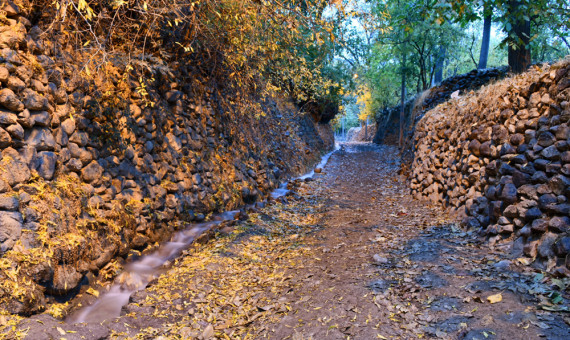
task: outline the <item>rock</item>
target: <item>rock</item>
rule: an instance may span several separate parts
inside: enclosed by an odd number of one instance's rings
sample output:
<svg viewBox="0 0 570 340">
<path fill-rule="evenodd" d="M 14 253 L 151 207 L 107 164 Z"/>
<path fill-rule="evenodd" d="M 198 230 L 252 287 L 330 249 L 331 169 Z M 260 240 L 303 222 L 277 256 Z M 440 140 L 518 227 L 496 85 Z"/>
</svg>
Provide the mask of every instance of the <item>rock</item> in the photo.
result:
<svg viewBox="0 0 570 340">
<path fill-rule="evenodd" d="M 538 200 L 537 190 L 535 186 L 533 185 L 527 184 L 525 185 L 520 186 L 522 187 L 517 188 L 518 194 L 521 195 L 525 196 L 530 199 L 537 200 Z"/>
<path fill-rule="evenodd" d="M 5 88 L 1 90 L 0 91 L 0 105 L 1 105 L 9 110 L 18 112 L 23 111 L 25 107 L 24 105 L 18 98 L 12 90 Z"/>
<path fill-rule="evenodd" d="M 32 121 L 30 112 L 28 110 L 24 110 L 18 114 L 18 118 L 17 122 L 25 128 L 31 128 L 33 125 L 33 121 Z"/>
<path fill-rule="evenodd" d="M 101 196 L 97 195 L 90 197 L 87 204 L 89 208 L 94 208 L 98 209 L 103 206 L 105 202 L 103 198 Z"/>
<path fill-rule="evenodd" d="M 0 109 L 0 124 L 4 125 L 8 125 L 15 124 L 18 122 L 18 116 L 12 112 L 3 110 Z"/>
<path fill-rule="evenodd" d="M 135 151 L 132 145 L 128 145 L 124 153 L 124 155 L 127 159 L 131 160 L 133 159 L 135 155 Z"/>
<path fill-rule="evenodd" d="M 34 147 L 39 151 L 54 151 L 56 144 L 56 142 L 50 130 L 46 128 L 35 128 L 25 134 L 27 135 L 25 143 L 28 145 Z"/>
<path fill-rule="evenodd" d="M 202 179 L 200 175 L 200 174 L 196 174 L 198 173 L 192 175 L 193 183 L 197 185 L 203 184 L 202 183 Z"/>
<path fill-rule="evenodd" d="M 62 129 L 63 129 L 68 136 L 72 135 L 75 131 L 76 125 L 75 126 L 75 121 L 72 119 L 65 119 L 61 124 Z"/>
<path fill-rule="evenodd" d="M 6 148 L 12 145 L 12 139 L 10 135 L 7 131 L 2 128 L 0 128 L 0 148 Z"/>
<path fill-rule="evenodd" d="M 515 172 L 515 168 L 514 168 L 507 163 L 505 162 L 503 162 L 500 167 L 499 170 L 499 174 L 503 176 L 510 175 L 511 175 Z"/>
<path fill-rule="evenodd" d="M 544 233 L 547 229 L 548 225 L 548 221 L 543 219 L 537 219 L 533 221 L 531 226 L 531 230 L 536 233 Z"/>
<path fill-rule="evenodd" d="M 20 45 L 25 42 L 25 33 L 26 31 L 24 26 L 22 23 L 18 23 L 14 25 L 7 30 L 4 30 L 0 35 L 0 49 L 19 49 Z"/>
<path fill-rule="evenodd" d="M 498 262 L 493 265 L 494 268 L 500 271 L 508 270 L 511 264 L 512 263 L 508 260 L 503 260 Z"/>
<path fill-rule="evenodd" d="M 481 156 L 490 157 L 492 156 L 493 151 L 491 145 L 492 147 L 492 143 L 491 141 L 487 141 L 483 143 L 479 149 Z"/>
<path fill-rule="evenodd" d="M 510 144 L 517 146 L 521 145 L 525 140 L 525 136 L 519 133 L 517 133 L 512 135 L 511 136 L 509 140 Z"/>
<path fill-rule="evenodd" d="M 85 182 L 90 183 L 99 179 L 101 179 L 100 178 L 103 172 L 103 168 L 95 161 L 90 162 L 86 167 L 81 170 L 81 177 Z"/>
<path fill-rule="evenodd" d="M 373 254 L 373 258 L 375 262 L 375 263 L 380 264 L 385 264 L 389 262 L 389 260 L 385 257 L 383 257 L 377 254 L 375 254 L 374 256 Z"/>
<path fill-rule="evenodd" d="M 30 117 L 34 125 L 43 127 L 47 127 L 50 126 L 51 121 L 51 117 L 49 113 L 45 111 L 41 111 L 37 112 L 32 112 L 30 113 Z"/>
<path fill-rule="evenodd" d="M 555 254 L 559 257 L 565 258 L 566 257 L 570 254 L 570 236 L 566 236 L 561 238 L 555 243 L 554 248 Z"/>
<path fill-rule="evenodd" d="M 20 238 L 22 231 L 23 222 L 22 215 L 18 212 L 12 212 L 0 211 L 0 251 L 4 252 L 11 249 L 15 242 Z"/>
<path fill-rule="evenodd" d="M 5 0 L 2 4 L 2 9 L 5 13 L 6 16 L 11 18 L 14 17 L 18 16 L 21 12 L 21 11 L 18 5 L 16 5 L 13 1 L 9 0 Z"/>
<path fill-rule="evenodd" d="M 507 218 L 504 216 L 500 216 L 497 222 L 497 223 L 501 225 L 507 225 L 511 223 L 511 221 Z"/>
<path fill-rule="evenodd" d="M 521 236 L 525 237 L 529 237 L 531 234 L 532 233 L 531 228 L 529 225 L 526 225 L 517 233 Z"/>
<path fill-rule="evenodd" d="M 1 179 L 0 180 L 0 193 L 3 193 L 9 191 L 11 189 L 9 185 L 5 180 Z"/>
<path fill-rule="evenodd" d="M 559 125 L 556 129 L 556 139 L 561 140 L 566 140 L 570 138 L 570 127 L 566 125 Z"/>
<path fill-rule="evenodd" d="M 514 226 L 512 224 L 509 224 L 505 225 L 499 225 L 498 228 L 498 232 L 501 234 L 509 234 L 513 233 L 514 230 Z"/>
<path fill-rule="evenodd" d="M 63 295 L 76 288 L 79 284 L 83 276 L 71 265 L 57 265 L 54 270 L 54 275 L 51 283 L 47 288 L 50 293 L 54 295 Z"/>
<path fill-rule="evenodd" d="M 548 181 L 548 177 L 545 172 L 541 171 L 538 171 L 533 174 L 531 179 L 533 183 L 545 183 Z"/>
<path fill-rule="evenodd" d="M 528 256 L 534 259 L 537 255 L 538 240 L 534 240 L 529 242 L 528 242 L 524 245 L 523 249 L 523 253 Z"/>
<path fill-rule="evenodd" d="M 11 76 L 10 78 L 9 76 L 8 85 L 7 83 L 8 88 L 16 92 L 20 92 L 26 89 L 26 85 L 22 80 L 17 77 Z"/>
<path fill-rule="evenodd" d="M 90 163 L 94 158 L 92 153 L 82 148 L 79 148 L 79 160 L 83 163 L 81 164 L 86 165 Z"/>
<path fill-rule="evenodd" d="M 545 158 L 549 160 L 556 160 L 560 159 L 561 153 L 557 150 L 556 146 L 552 145 L 542 150 L 540 154 Z"/>
<path fill-rule="evenodd" d="M 542 216 L 542 211 L 537 207 L 533 207 L 529 209 L 528 209 L 522 217 L 527 220 L 532 220 L 538 218 Z"/>
<path fill-rule="evenodd" d="M 555 195 L 560 195 L 564 194 L 565 190 L 570 187 L 570 178 L 562 175 L 557 175 L 559 176 L 552 177 L 548 183 L 549 187 Z"/>
<path fill-rule="evenodd" d="M 182 145 L 180 139 L 173 134 L 174 133 L 168 132 L 165 137 L 167 144 L 168 145 L 174 150 L 178 152 L 182 149 Z"/>
<path fill-rule="evenodd" d="M 554 144 L 556 142 L 556 138 L 551 132 L 547 131 L 543 131 L 538 134 L 537 143 L 539 145 L 545 148 L 550 146 Z"/>
<path fill-rule="evenodd" d="M 12 125 L 11 125 L 6 128 L 6 130 L 10 135 L 13 139 L 20 140 L 24 139 L 25 133 L 23 127 L 17 123 L 16 123 Z"/>
<path fill-rule="evenodd" d="M 69 137 L 69 141 L 83 147 L 87 145 L 89 141 L 89 137 L 88 137 L 87 133 L 80 131 L 76 131 Z"/>
<path fill-rule="evenodd" d="M 548 226 L 551 231 L 559 233 L 565 233 L 569 231 L 570 231 L 570 217 L 566 216 L 556 216 L 550 219 Z"/>
<path fill-rule="evenodd" d="M 83 168 L 83 164 L 80 159 L 75 158 L 71 158 L 66 165 L 69 170 L 74 172 L 78 172 Z"/>
<path fill-rule="evenodd" d="M 517 190 L 516 186 L 512 183 L 508 183 L 506 184 L 505 184 L 499 196 L 500 199 L 508 204 L 516 203 L 517 199 Z"/>
<path fill-rule="evenodd" d="M 541 239 L 537 249 L 538 251 L 538 255 L 539 255 L 544 258 L 550 258 L 555 257 L 554 246 L 554 244 L 558 236 L 558 235 L 548 232 L 547 233 L 543 235 Z"/>
<path fill-rule="evenodd" d="M 55 130 L 55 140 L 57 144 L 63 147 L 67 146 L 68 142 L 69 144 L 69 140 L 68 136 L 62 128 L 59 128 Z"/>
<path fill-rule="evenodd" d="M 49 105 L 47 98 L 30 89 L 23 90 L 24 99 L 23 101 L 25 108 L 31 111 L 40 111 L 47 110 Z"/>
<path fill-rule="evenodd" d="M 474 139 L 469 143 L 468 148 L 474 155 L 479 156 L 482 154 L 480 152 L 481 144 L 478 140 Z"/>
<path fill-rule="evenodd" d="M 516 188 L 518 188 L 522 186 L 531 182 L 531 176 L 520 171 L 516 170 L 515 170 L 512 175 L 512 181 Z"/>
<path fill-rule="evenodd" d="M 57 157 L 55 153 L 46 151 L 43 151 L 38 153 L 36 160 L 35 168 L 40 176 L 46 180 L 50 180 L 53 178 L 56 168 L 57 161 Z"/>
<path fill-rule="evenodd" d="M 2 210 L 6 210 L 13 211 L 18 210 L 19 206 L 19 201 L 16 197 L 12 195 L 8 195 L 4 194 L 5 195 L 0 195 L 0 209 Z"/>
<path fill-rule="evenodd" d="M 558 215 L 566 216 L 570 216 L 570 204 L 566 203 L 562 203 L 564 204 L 549 205 L 547 208 L 549 212 Z"/>
<path fill-rule="evenodd" d="M 13 159 L 6 159 L 6 156 L 2 161 L 0 176 L 12 187 L 18 184 L 26 182 L 31 178 L 31 174 L 29 169 L 27 165 L 19 160 Z"/>
<path fill-rule="evenodd" d="M 0 65 L 0 82 L 4 83 L 7 82 L 8 79 L 10 75 L 9 71 L 5 67 L 1 67 Z"/>
<path fill-rule="evenodd" d="M 178 205 L 178 200 L 175 195 L 171 194 L 170 194 L 166 196 L 166 198 L 165 203 L 166 207 L 173 209 L 177 207 Z"/>
</svg>

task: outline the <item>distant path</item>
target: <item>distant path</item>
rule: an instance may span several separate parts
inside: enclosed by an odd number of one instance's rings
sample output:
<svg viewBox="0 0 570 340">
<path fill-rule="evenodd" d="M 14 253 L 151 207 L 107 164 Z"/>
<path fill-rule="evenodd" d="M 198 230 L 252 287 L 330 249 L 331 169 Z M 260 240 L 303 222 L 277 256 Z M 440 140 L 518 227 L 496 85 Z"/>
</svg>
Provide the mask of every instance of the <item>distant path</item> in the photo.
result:
<svg viewBox="0 0 570 340">
<path fill-rule="evenodd" d="M 118 338 L 167 339 L 179 338 L 264 339 L 414 339 L 421 338 L 460 339 L 570 339 L 568 315 L 539 309 L 539 304 L 556 297 L 552 283 L 565 284 L 561 281 L 548 281 L 516 260 L 506 261 L 507 255 L 480 244 L 475 235 L 465 233 L 449 223 L 442 211 L 413 200 L 402 178 L 397 174 L 399 157 L 395 148 L 368 144 L 348 144 L 334 154 L 321 174 L 317 174 L 314 181 L 299 184 L 284 204 L 275 204 L 250 214 L 249 221 L 226 226 L 217 238 L 188 252 L 146 290 L 135 294 L 120 318 L 95 325 L 60 325 L 43 315 L 21 323 L 20 328 L 30 327 L 30 339 L 59 338 L 74 339 L 84 335 L 86 339 Z M 58 329 L 75 332 L 63 336 Z"/>
</svg>

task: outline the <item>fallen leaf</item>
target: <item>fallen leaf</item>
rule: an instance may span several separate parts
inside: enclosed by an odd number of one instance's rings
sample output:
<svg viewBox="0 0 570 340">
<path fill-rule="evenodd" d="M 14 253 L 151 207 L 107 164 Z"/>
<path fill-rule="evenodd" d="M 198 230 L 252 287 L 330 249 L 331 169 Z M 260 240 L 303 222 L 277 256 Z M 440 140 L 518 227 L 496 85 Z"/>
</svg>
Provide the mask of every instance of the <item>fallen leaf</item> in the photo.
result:
<svg viewBox="0 0 570 340">
<path fill-rule="evenodd" d="M 526 266 L 530 265 L 532 262 L 532 260 L 528 258 L 517 258 L 517 262 L 518 261 L 522 264 Z"/>
<path fill-rule="evenodd" d="M 99 297 L 99 292 L 96 290 L 90 287 L 91 288 L 87 289 L 86 293 L 87 293 L 96 297 Z"/>
<path fill-rule="evenodd" d="M 214 329 L 212 325 L 210 324 L 208 324 L 208 325 L 205 329 L 202 335 L 203 339 L 208 339 L 213 337 L 214 335 Z"/>
<path fill-rule="evenodd" d="M 487 297 L 487 300 L 492 304 L 497 303 L 502 301 L 502 295 L 503 294 L 499 293 Z"/>
</svg>

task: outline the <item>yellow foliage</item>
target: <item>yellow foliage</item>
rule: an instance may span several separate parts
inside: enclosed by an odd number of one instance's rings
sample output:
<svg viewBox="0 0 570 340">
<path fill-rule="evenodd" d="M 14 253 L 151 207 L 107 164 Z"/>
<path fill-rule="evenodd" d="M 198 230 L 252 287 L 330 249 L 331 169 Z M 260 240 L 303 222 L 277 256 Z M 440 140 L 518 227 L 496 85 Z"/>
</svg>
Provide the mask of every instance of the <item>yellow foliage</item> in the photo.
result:
<svg viewBox="0 0 570 340">
<path fill-rule="evenodd" d="M 357 104 L 359 105 L 361 109 L 358 117 L 360 121 L 365 121 L 369 118 L 373 118 L 375 109 L 373 100 L 372 93 L 367 85 L 361 85 L 358 90 Z"/>
</svg>

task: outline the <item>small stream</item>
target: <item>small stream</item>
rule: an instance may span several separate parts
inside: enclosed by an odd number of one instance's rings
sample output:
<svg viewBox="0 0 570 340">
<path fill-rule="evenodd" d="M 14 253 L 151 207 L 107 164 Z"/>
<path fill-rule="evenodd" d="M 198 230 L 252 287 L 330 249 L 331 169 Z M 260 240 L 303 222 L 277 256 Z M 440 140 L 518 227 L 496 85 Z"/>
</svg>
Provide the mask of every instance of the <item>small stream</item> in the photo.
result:
<svg viewBox="0 0 570 340">
<path fill-rule="evenodd" d="M 150 282 L 164 271 L 164 264 L 176 258 L 186 249 L 203 233 L 215 227 L 224 221 L 235 219 L 239 211 L 228 211 L 215 216 L 212 221 L 191 225 L 186 229 L 175 233 L 170 241 L 163 244 L 153 253 L 145 256 L 125 266 L 125 270 L 115 279 L 109 290 L 101 295 L 92 305 L 84 307 L 67 318 L 66 322 L 77 323 L 98 323 L 120 316 L 121 309 L 129 302 L 130 297 L 134 292 L 145 289 Z M 289 191 L 286 182 L 271 193 L 271 197 L 275 199 L 286 195 Z M 321 161 L 315 168 L 323 168 L 332 154 L 340 148 L 336 143 L 335 149 L 322 157 Z M 314 170 L 293 180 L 299 179 L 303 180 L 314 176 Z"/>
</svg>

